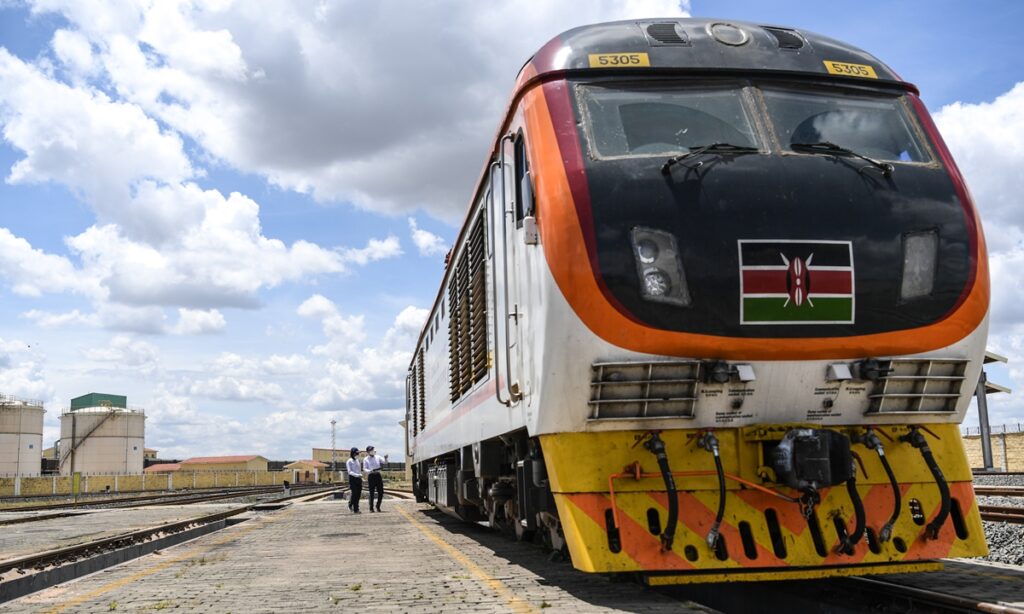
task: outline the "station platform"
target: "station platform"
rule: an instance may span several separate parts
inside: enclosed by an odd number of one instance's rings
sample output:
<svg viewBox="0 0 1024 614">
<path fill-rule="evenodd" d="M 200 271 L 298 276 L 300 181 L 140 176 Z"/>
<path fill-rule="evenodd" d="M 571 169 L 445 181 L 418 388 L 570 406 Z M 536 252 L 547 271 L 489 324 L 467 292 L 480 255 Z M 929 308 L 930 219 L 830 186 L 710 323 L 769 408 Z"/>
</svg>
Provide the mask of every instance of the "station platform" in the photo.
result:
<svg viewBox="0 0 1024 614">
<path fill-rule="evenodd" d="M 567 562 L 551 561 L 539 548 L 529 548 L 483 528 L 459 522 L 424 505 L 408 501 L 384 501 L 384 513 L 351 514 L 342 500 L 298 503 L 185 543 L 1 605 L 0 612 L 129 612 L 166 610 L 250 614 L 262 612 L 527 612 L 708 612 L 712 610 L 629 583 L 614 583 L 603 577 L 578 573 Z"/>
</svg>

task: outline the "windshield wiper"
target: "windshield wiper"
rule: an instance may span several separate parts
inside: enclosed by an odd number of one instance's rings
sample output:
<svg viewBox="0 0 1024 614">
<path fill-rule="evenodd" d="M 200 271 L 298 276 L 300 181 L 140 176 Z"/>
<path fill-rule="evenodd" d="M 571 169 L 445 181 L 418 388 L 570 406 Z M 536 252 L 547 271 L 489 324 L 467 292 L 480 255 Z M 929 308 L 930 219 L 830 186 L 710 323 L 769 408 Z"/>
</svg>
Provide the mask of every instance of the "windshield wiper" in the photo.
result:
<svg viewBox="0 0 1024 614">
<path fill-rule="evenodd" d="M 865 161 L 882 172 L 883 176 L 890 177 L 894 171 L 895 167 L 891 164 L 881 162 L 831 142 L 825 141 L 824 142 L 808 143 L 791 143 L 790 148 L 794 151 L 856 158 Z"/>
<path fill-rule="evenodd" d="M 664 163 L 661 169 L 663 174 L 668 175 L 675 164 L 692 157 L 705 154 L 731 154 L 736 155 L 740 154 L 757 153 L 761 150 L 754 147 L 736 145 L 724 142 L 716 142 L 714 143 L 691 147 L 688 152 L 672 157 Z"/>
</svg>

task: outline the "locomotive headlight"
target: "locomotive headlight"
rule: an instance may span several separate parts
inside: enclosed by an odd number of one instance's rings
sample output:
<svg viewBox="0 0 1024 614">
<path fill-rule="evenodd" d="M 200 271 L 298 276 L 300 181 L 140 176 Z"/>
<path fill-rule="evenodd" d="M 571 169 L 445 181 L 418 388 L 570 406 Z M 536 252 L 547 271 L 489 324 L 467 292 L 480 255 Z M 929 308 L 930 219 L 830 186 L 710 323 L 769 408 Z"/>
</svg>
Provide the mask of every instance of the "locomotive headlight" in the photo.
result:
<svg viewBox="0 0 1024 614">
<path fill-rule="evenodd" d="M 671 303 L 688 307 L 691 301 L 683 268 L 674 236 L 663 231 L 637 227 L 631 231 L 631 239 L 643 298 L 651 301 Z"/>
<path fill-rule="evenodd" d="M 671 289 L 671 282 L 668 276 L 660 270 L 655 268 L 645 270 L 643 279 L 644 293 L 651 297 L 664 297 L 670 294 Z"/>
<path fill-rule="evenodd" d="M 641 263 L 646 264 L 651 264 L 657 259 L 660 250 L 655 242 L 649 239 L 642 239 L 636 242 L 636 248 L 637 256 Z"/>
<path fill-rule="evenodd" d="M 901 299 L 907 300 L 925 296 L 931 294 L 934 284 L 938 246 L 938 236 L 936 231 L 932 231 L 909 233 L 903 236 L 903 261 L 901 291 Z"/>
</svg>

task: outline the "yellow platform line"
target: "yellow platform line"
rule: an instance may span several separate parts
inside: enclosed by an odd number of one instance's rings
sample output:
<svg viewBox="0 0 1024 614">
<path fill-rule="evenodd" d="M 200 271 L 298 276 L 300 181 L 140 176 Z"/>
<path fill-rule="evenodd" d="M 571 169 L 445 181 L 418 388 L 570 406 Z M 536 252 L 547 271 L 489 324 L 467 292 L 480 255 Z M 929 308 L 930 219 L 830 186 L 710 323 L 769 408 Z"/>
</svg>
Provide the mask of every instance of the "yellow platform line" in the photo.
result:
<svg viewBox="0 0 1024 614">
<path fill-rule="evenodd" d="M 412 516 L 396 504 L 395 509 L 411 523 L 422 532 L 443 551 L 460 564 L 504 599 L 513 612 L 540 612 L 532 604 L 516 596 L 500 581 L 489 574 L 483 569 L 451 545 L 438 536 L 432 529 Z"/>
<path fill-rule="evenodd" d="M 201 546 L 197 546 L 179 555 L 126 577 L 109 583 L 89 592 L 57 605 L 50 609 L 45 610 L 46 614 L 57 614 L 71 607 L 78 605 L 136 581 L 154 574 L 175 564 L 204 553 L 217 546 L 239 538 L 256 529 L 272 521 L 277 520 L 291 513 L 294 510 L 287 510 L 276 515 L 261 518 L 262 522 L 250 521 L 255 524 L 239 529 L 226 536 Z"/>
</svg>

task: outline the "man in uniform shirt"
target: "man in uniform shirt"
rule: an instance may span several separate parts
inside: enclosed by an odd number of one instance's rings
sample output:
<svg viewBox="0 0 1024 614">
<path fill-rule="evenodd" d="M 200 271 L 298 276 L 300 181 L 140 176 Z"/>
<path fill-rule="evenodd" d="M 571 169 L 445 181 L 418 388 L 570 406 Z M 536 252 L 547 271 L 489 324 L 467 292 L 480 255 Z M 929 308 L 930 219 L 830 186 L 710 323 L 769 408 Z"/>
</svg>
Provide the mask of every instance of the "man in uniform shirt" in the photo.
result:
<svg viewBox="0 0 1024 614">
<path fill-rule="evenodd" d="M 353 513 L 360 513 L 359 507 L 359 503 L 362 487 L 362 468 L 358 459 L 359 449 L 354 447 L 350 451 L 350 458 L 346 463 L 346 468 L 350 489 L 350 500 L 348 506 Z"/>
<path fill-rule="evenodd" d="M 371 445 L 366 448 L 368 456 L 364 459 L 363 466 L 368 475 L 369 498 L 370 512 L 374 512 L 374 495 L 375 491 L 377 495 L 376 504 L 376 511 L 381 512 L 381 504 L 383 497 L 383 484 L 380 459 L 375 456 L 375 447 Z"/>
</svg>

